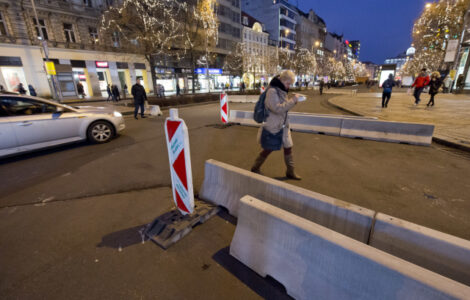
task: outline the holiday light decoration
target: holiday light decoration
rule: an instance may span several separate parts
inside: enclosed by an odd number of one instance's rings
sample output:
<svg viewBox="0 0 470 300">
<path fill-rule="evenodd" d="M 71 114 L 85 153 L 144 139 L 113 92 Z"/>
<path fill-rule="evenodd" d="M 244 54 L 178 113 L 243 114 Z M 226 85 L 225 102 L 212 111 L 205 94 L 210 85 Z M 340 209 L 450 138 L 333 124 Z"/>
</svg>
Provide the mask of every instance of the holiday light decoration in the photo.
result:
<svg viewBox="0 0 470 300">
<path fill-rule="evenodd" d="M 417 49 L 413 59 L 406 62 L 403 68 L 403 74 L 410 75 L 416 75 L 422 68 L 426 68 L 430 71 L 440 70 L 445 67 L 444 62 L 444 58 L 447 45 L 450 39 L 459 39 L 462 31 L 465 13 L 470 5 L 470 0 L 441 0 L 434 3 L 430 3 L 423 11 L 421 15 L 415 22 L 412 35 L 414 47 Z"/>
</svg>

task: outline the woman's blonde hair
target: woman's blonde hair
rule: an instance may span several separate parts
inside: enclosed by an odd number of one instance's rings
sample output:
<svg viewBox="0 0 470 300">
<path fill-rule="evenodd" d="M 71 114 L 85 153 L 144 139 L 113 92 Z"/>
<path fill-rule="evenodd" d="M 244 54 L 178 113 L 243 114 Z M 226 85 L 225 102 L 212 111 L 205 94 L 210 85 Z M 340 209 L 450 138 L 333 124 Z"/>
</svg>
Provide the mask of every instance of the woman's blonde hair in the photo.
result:
<svg viewBox="0 0 470 300">
<path fill-rule="evenodd" d="M 440 78 L 440 73 L 438 71 L 434 71 L 434 73 L 433 71 L 431 76 L 434 77 Z"/>
<path fill-rule="evenodd" d="M 284 81 L 288 80 L 292 83 L 291 84 L 295 83 L 295 75 L 293 71 L 289 70 L 284 70 L 286 71 L 281 72 L 280 76 L 280 80 Z"/>
</svg>

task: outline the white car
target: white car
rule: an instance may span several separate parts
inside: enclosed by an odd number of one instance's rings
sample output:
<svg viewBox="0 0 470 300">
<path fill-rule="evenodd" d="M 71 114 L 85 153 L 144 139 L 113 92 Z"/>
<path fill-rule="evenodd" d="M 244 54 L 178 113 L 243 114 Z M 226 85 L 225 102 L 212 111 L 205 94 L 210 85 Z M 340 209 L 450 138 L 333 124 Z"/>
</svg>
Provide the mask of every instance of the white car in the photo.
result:
<svg viewBox="0 0 470 300">
<path fill-rule="evenodd" d="M 95 143 L 104 143 L 110 140 L 126 127 L 121 113 L 108 108 L 100 107 L 73 107 L 40 98 L 23 95 L 0 93 L 0 157 L 8 156 L 53 146 L 85 140 Z"/>
</svg>

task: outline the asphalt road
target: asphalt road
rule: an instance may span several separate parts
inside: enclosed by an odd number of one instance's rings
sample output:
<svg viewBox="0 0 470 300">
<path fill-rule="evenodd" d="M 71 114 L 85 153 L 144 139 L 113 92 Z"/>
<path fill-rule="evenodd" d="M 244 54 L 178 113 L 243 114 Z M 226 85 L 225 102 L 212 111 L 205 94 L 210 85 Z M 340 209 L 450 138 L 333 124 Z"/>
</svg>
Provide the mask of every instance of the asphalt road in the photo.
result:
<svg viewBox="0 0 470 300">
<path fill-rule="evenodd" d="M 228 249 L 235 227 L 233 217 L 222 214 L 195 228 L 191 234 L 166 251 L 149 242 L 143 244 L 138 231 L 156 217 L 172 208 L 169 168 L 163 128 L 163 117 L 136 120 L 126 116 L 127 129 L 120 137 L 104 145 L 77 144 L 34 153 L 0 161 L 0 293 L 2 299 L 144 299 L 166 298 L 171 299 L 223 298 L 228 299 L 287 298 L 281 287 L 271 280 L 263 279 L 229 256 Z M 368 141 L 303 133 L 293 133 L 294 153 L 299 173 L 304 179 L 299 182 L 289 182 L 315 191 L 470 240 L 470 180 L 470 158 L 468 154 L 436 145 L 425 147 Z M 202 184 L 204 160 L 212 158 L 249 170 L 259 148 L 255 141 L 257 129 L 239 126 L 221 127 L 216 103 L 179 109 L 189 128 L 195 192 Z M 329 106 L 326 100 L 333 95 L 313 96 L 309 92 L 309 100 L 296 106 L 296 111 L 341 114 L 342 112 Z M 265 175 L 285 180 L 282 153 L 274 153 L 262 169 Z M 232 108 L 251 108 L 252 104 L 231 104 Z"/>
</svg>

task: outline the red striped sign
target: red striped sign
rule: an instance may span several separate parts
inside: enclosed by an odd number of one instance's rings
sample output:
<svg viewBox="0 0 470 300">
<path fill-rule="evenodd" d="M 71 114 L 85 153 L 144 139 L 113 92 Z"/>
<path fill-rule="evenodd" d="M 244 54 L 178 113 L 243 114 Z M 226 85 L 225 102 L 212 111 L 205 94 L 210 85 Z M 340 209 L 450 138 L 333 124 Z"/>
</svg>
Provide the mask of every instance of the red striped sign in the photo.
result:
<svg viewBox="0 0 470 300">
<path fill-rule="evenodd" d="M 228 110 L 229 110 L 227 98 L 227 94 L 223 93 L 221 94 L 220 95 L 221 116 L 221 119 L 222 123 L 227 124 L 228 122 Z"/>
<path fill-rule="evenodd" d="M 170 109 L 170 117 L 165 120 L 165 130 L 168 150 L 172 183 L 173 197 L 175 204 L 182 214 L 188 214 L 194 212 L 194 198 L 191 166 L 189 144 L 188 130 L 183 120 L 179 118 L 177 109 Z"/>
</svg>

